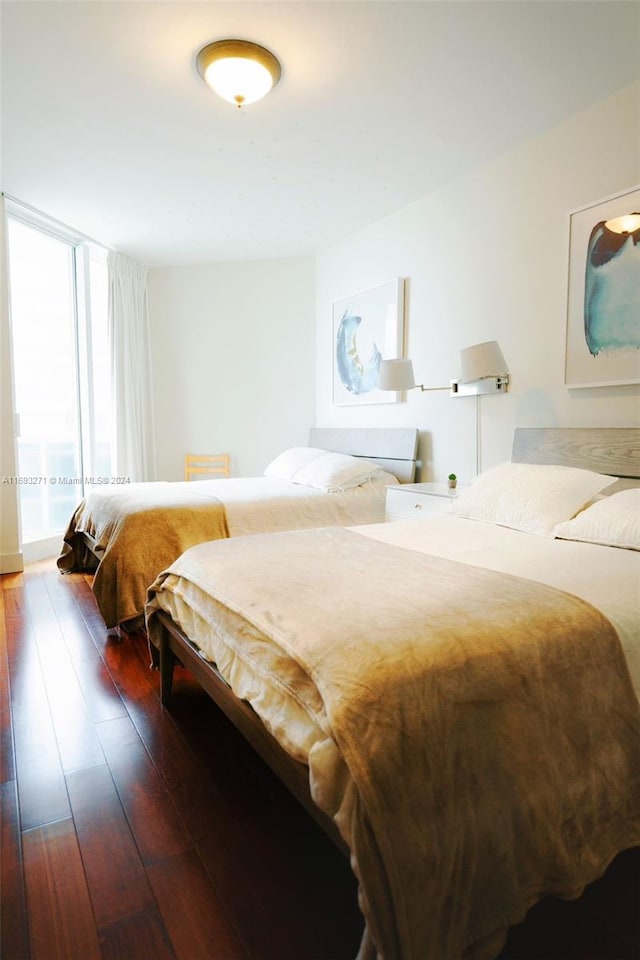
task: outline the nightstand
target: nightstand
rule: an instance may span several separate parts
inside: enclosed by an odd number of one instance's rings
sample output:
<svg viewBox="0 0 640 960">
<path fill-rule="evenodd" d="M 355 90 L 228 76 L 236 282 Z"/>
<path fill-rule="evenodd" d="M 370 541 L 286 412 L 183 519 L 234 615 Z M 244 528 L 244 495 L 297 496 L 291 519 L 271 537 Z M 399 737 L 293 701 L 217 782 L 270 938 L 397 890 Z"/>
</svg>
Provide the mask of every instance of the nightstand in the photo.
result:
<svg viewBox="0 0 640 960">
<path fill-rule="evenodd" d="M 413 519 L 440 514 L 446 511 L 450 504 L 463 489 L 459 486 L 454 490 L 449 489 L 447 483 L 424 482 L 426 483 L 402 484 L 387 487 L 385 507 L 385 520 Z"/>
</svg>

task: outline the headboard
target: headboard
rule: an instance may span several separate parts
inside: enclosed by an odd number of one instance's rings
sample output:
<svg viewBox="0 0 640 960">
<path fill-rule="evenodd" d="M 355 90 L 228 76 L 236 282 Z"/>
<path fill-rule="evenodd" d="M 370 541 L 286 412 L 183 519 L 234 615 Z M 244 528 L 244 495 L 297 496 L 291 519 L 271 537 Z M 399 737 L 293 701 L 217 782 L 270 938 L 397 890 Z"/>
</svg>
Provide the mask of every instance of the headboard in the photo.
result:
<svg viewBox="0 0 640 960">
<path fill-rule="evenodd" d="M 415 475 L 418 439 L 418 428 L 392 428 L 310 428 L 309 445 L 331 451 L 364 458 L 373 461 L 398 478 L 401 483 L 413 482 Z"/>
<path fill-rule="evenodd" d="M 535 464 L 554 464 L 577 467 L 622 478 L 640 478 L 640 427 L 598 427 L 592 428 L 517 428 L 514 433 L 512 461 Z"/>
</svg>

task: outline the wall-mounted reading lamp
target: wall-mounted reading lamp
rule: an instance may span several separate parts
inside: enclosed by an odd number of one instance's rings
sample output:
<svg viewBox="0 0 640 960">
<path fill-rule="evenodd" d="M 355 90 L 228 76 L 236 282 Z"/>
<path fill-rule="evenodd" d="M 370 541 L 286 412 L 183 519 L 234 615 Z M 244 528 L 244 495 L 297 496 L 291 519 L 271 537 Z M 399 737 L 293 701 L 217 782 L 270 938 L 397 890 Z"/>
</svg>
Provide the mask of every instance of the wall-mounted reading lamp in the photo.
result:
<svg viewBox="0 0 640 960">
<path fill-rule="evenodd" d="M 412 361 L 408 359 L 381 360 L 379 371 L 378 389 L 393 391 L 405 391 L 416 388 L 422 391 L 435 390 L 449 390 L 451 387 L 426 387 L 421 384 L 416 384 L 414 374 Z"/>
<path fill-rule="evenodd" d="M 493 340 L 474 345 L 462 350 L 460 354 L 462 374 L 460 379 L 451 381 L 451 395 L 456 396 L 480 395 L 507 392 L 509 381 L 507 364 L 497 341 Z"/>
<path fill-rule="evenodd" d="M 460 379 L 450 381 L 449 387 L 426 387 L 415 382 L 412 360 L 406 359 L 394 359 L 381 361 L 379 373 L 378 388 L 382 390 L 405 391 L 416 388 L 422 391 L 434 391 L 449 390 L 451 396 L 467 396 L 498 393 L 506 393 L 509 381 L 509 376 L 506 362 L 497 341 L 488 341 L 463 349 L 460 354 L 462 374 Z"/>
<path fill-rule="evenodd" d="M 412 361 L 407 359 L 394 359 L 381 361 L 379 375 L 378 388 L 384 390 L 404 391 L 416 388 L 425 391 L 449 390 L 452 397 L 476 396 L 476 474 L 481 473 L 480 412 L 480 396 L 490 394 L 503 394 L 507 392 L 509 381 L 507 364 L 497 341 L 488 341 L 463 349 L 460 354 L 462 375 L 460 379 L 450 381 L 449 387 L 428 387 L 415 383 Z"/>
</svg>

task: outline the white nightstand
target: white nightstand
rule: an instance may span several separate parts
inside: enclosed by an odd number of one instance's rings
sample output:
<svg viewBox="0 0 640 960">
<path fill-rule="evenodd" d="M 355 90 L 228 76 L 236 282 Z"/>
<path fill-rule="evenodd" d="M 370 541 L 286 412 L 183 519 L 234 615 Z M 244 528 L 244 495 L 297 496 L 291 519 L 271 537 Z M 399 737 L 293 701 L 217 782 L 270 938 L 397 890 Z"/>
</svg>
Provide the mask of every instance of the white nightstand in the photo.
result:
<svg viewBox="0 0 640 960">
<path fill-rule="evenodd" d="M 454 490 L 449 489 L 447 483 L 425 482 L 427 483 L 401 484 L 387 487 L 385 507 L 385 520 L 413 519 L 440 514 L 446 511 L 450 504 L 464 488 L 459 486 Z"/>
</svg>

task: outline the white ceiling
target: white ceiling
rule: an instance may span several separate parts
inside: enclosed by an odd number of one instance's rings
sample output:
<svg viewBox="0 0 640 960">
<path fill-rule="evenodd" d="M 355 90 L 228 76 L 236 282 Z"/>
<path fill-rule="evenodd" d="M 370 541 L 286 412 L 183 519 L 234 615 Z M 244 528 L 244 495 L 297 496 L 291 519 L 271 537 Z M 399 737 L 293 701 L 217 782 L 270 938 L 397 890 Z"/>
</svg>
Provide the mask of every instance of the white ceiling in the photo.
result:
<svg viewBox="0 0 640 960">
<path fill-rule="evenodd" d="M 599 2 L 498 2 L 441 0 L 333 2 L 116 2 L 2 0 L 2 190 L 109 246 L 150 265 L 309 255 L 541 132 L 637 78 L 640 2 Z M 239 111 L 215 96 L 197 76 L 193 60 L 202 44 L 228 36 L 252 39 L 272 49 L 283 65 L 282 81 L 265 100 Z"/>
</svg>

